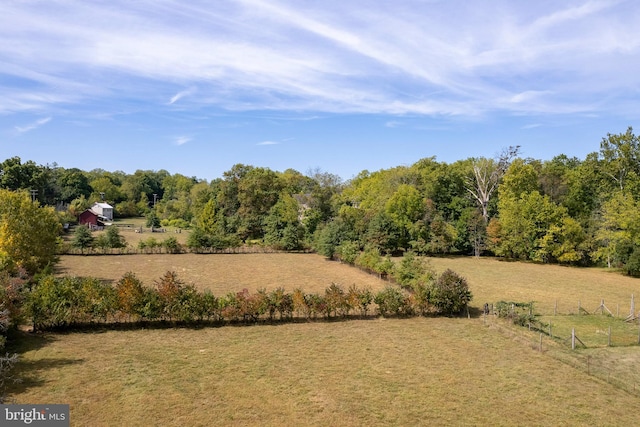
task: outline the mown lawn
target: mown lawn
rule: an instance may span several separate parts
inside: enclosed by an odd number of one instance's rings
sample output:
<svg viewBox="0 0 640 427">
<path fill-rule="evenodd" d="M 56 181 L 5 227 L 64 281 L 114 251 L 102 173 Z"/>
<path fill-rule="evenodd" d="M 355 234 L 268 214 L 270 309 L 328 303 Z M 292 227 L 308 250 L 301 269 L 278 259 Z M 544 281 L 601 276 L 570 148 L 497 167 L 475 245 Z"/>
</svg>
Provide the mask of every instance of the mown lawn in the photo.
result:
<svg viewBox="0 0 640 427">
<path fill-rule="evenodd" d="M 483 325 L 475 319 L 417 318 L 211 328 L 196 330 L 185 329 L 113 331 L 26 336 L 22 338 L 20 370 L 27 379 L 11 396 L 18 402 L 41 403 L 71 403 L 72 425 L 142 425 L 311 425 L 361 426 L 382 425 L 618 425 L 635 423 L 638 398 L 585 373 L 528 348 Z"/>
<path fill-rule="evenodd" d="M 25 381 L 11 390 L 16 403 L 71 403 L 72 425 L 330 425 L 351 426 L 398 425 L 623 425 L 635 422 L 640 378 L 636 372 L 640 357 L 638 347 L 595 347 L 571 352 L 566 345 L 544 337 L 542 352 L 538 351 L 539 334 L 492 319 L 439 318 L 381 319 L 185 329 L 151 329 L 65 333 L 23 334 L 18 342 L 21 359 L 18 369 Z M 167 270 L 176 270 L 182 279 L 219 294 L 246 288 L 252 290 L 282 286 L 289 290 L 300 287 L 309 292 L 321 292 L 332 282 L 380 289 L 387 283 L 358 270 L 311 254 L 251 254 L 243 255 L 147 255 L 95 257 L 63 257 L 59 274 L 90 275 L 113 281 L 132 270 L 149 285 Z M 596 269 L 579 269 L 468 258 L 435 258 L 430 261 L 438 273 L 449 267 L 468 278 L 476 307 L 499 300 L 532 301 L 549 316 L 557 301 L 560 311 L 569 314 L 578 301 L 593 311 L 604 297 L 609 307 L 629 303 L 631 294 L 640 295 L 639 281 Z M 583 326 L 602 329 L 594 316 Z"/>
</svg>

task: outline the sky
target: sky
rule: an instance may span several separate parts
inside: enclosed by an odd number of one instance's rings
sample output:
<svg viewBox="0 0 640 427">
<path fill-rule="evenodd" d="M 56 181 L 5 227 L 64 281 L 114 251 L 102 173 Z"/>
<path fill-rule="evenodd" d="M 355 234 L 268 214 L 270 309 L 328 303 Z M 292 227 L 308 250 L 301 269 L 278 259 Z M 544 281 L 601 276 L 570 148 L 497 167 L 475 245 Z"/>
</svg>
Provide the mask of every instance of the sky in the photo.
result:
<svg viewBox="0 0 640 427">
<path fill-rule="evenodd" d="M 237 163 L 283 171 L 290 168 L 306 173 L 316 170 L 333 173 L 347 180 L 362 172 L 410 165 L 427 156 L 448 163 L 473 157 L 496 157 L 506 146 L 521 145 L 521 156 L 547 161 L 560 154 L 581 159 L 597 150 L 607 134 L 624 133 L 629 126 L 640 129 L 640 3 L 635 0 L 562 1 L 458 0 L 335 1 L 259 0 L 174 1 L 168 0 L 0 0 L 0 161 L 15 156 L 41 164 L 132 173 L 138 170 L 162 170 L 213 181 Z"/>
</svg>

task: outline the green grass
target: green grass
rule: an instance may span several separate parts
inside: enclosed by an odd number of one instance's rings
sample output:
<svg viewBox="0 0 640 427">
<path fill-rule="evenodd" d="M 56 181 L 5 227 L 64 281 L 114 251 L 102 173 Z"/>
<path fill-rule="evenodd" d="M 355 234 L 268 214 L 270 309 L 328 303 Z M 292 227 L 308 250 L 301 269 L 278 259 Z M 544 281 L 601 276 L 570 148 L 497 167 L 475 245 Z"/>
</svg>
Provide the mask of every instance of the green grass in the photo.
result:
<svg viewBox="0 0 640 427">
<path fill-rule="evenodd" d="M 439 273 L 450 267 L 467 278 L 474 296 L 474 307 L 501 300 L 536 301 L 536 307 L 552 321 L 555 335 L 565 335 L 575 326 L 579 337 L 594 345 L 572 352 L 566 343 L 543 336 L 543 352 L 539 351 L 540 334 L 492 318 L 432 318 L 384 319 L 192 329 L 155 329 L 57 334 L 23 334 L 18 342 L 21 359 L 17 369 L 26 381 L 12 389 L 11 397 L 20 403 L 70 403 L 72 425 L 331 425 L 350 426 L 397 425 L 626 425 L 638 421 L 634 410 L 640 395 L 640 353 L 637 346 L 623 347 L 620 341 L 608 348 L 604 332 L 610 323 L 615 336 L 631 336 L 635 327 L 608 316 L 569 316 L 579 299 L 583 307 L 594 310 L 603 298 L 610 309 L 620 303 L 621 318 L 626 316 L 632 292 L 640 298 L 639 281 L 597 269 L 580 269 L 469 258 L 432 258 L 431 263 Z M 348 286 L 352 283 L 381 288 L 385 282 L 344 265 L 327 261 L 317 255 L 291 254 L 240 255 L 174 255 L 95 257 L 63 257 L 59 274 L 90 275 L 95 272 L 105 280 L 117 280 L 123 271 L 136 271 L 148 285 L 168 269 L 176 270 L 183 279 L 219 294 L 245 287 L 251 290 L 281 286 L 318 292 L 334 281 Z M 556 301 L 561 315 L 552 316 Z"/>
</svg>

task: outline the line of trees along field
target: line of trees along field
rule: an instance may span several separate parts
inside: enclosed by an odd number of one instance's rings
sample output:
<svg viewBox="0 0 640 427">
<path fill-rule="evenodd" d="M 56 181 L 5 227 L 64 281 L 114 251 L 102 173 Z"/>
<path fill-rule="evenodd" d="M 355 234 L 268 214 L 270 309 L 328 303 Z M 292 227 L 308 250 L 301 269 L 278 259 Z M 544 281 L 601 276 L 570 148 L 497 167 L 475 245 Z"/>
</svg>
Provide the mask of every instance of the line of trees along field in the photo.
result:
<svg viewBox="0 0 640 427">
<path fill-rule="evenodd" d="M 42 204 L 68 208 L 62 222 L 73 222 L 77 215 L 96 201 L 104 200 L 114 205 L 116 216 L 127 217 L 145 215 L 150 225 L 190 228 L 188 247 L 194 251 L 207 248 L 220 249 L 258 242 L 282 250 L 314 249 L 327 257 L 350 258 L 354 252 L 376 252 L 382 255 L 412 251 L 419 254 L 490 254 L 511 259 L 582 265 L 599 264 L 623 269 L 629 274 L 640 275 L 640 147 L 638 138 L 630 127 L 624 133 L 607 135 L 600 143 L 600 150 L 581 159 L 560 155 L 545 161 L 521 157 L 519 147 L 509 147 L 495 157 L 463 159 L 449 164 L 425 157 L 412 165 L 371 172 L 365 171 L 345 183 L 336 175 L 316 170 L 305 174 L 290 169 L 280 173 L 267 168 L 238 164 L 211 182 L 165 171 L 139 170 L 132 174 L 116 171 L 67 169 L 54 165 L 39 165 L 13 156 L 0 164 L 0 188 L 14 191 L 26 190 Z"/>
</svg>

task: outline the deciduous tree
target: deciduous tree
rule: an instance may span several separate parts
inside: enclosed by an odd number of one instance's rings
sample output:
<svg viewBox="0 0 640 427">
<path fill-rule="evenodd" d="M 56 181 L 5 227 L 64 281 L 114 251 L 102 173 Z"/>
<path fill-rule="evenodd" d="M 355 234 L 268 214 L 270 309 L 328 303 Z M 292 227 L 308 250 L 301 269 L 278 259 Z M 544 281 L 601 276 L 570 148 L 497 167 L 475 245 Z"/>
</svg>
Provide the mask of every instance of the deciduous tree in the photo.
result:
<svg viewBox="0 0 640 427">
<path fill-rule="evenodd" d="M 60 243 L 61 225 L 52 207 L 41 207 L 37 201 L 33 202 L 29 194 L 25 192 L 16 192 L 0 189 L 0 269 L 5 268 L 12 272 L 21 267 L 32 274 L 57 261 L 57 249 Z"/>
</svg>

